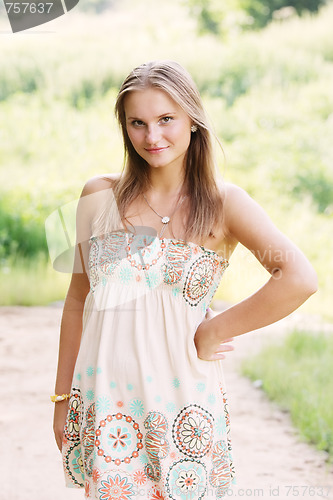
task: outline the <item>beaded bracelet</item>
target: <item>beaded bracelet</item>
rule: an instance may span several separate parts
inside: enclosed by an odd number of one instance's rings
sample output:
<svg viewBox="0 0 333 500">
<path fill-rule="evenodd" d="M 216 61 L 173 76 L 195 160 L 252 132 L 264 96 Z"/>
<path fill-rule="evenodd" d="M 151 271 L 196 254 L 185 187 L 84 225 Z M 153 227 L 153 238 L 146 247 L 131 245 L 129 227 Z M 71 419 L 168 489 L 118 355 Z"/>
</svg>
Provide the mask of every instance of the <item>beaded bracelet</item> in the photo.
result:
<svg viewBox="0 0 333 500">
<path fill-rule="evenodd" d="M 54 403 L 69 399 L 71 395 L 72 394 L 67 394 L 57 395 L 57 394 L 55 395 L 50 397 L 52 402 L 54 402 Z"/>
</svg>

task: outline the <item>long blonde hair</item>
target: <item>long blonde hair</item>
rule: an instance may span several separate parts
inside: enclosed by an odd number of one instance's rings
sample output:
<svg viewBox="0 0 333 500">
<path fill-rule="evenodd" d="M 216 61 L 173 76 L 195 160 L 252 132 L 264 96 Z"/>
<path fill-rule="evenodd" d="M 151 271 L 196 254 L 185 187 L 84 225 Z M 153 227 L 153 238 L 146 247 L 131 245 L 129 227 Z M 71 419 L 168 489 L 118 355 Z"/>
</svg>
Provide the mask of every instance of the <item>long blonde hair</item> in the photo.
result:
<svg viewBox="0 0 333 500">
<path fill-rule="evenodd" d="M 165 92 L 187 113 L 193 124 L 197 125 L 197 131 L 191 134 L 191 139 L 186 158 L 184 184 L 189 197 L 189 206 L 188 215 L 185 225 L 186 231 L 183 239 L 188 240 L 197 238 L 201 241 L 212 235 L 214 226 L 221 223 L 222 205 L 222 198 L 216 182 L 217 170 L 214 160 L 212 141 L 212 135 L 198 89 L 188 72 L 176 62 L 170 61 L 154 61 L 142 65 L 134 69 L 124 81 L 119 91 L 115 106 L 115 113 L 120 125 L 123 137 L 125 158 L 123 171 L 119 179 L 115 180 L 113 186 L 113 194 L 110 198 L 110 204 L 116 202 L 122 223 L 126 228 L 125 215 L 127 206 L 149 187 L 149 170 L 146 162 L 134 149 L 127 133 L 124 103 L 126 97 L 130 92 L 150 88 L 156 88 Z M 115 219 L 109 219 L 111 205 L 106 207 L 104 211 L 95 224 L 100 235 L 112 231 Z"/>
</svg>

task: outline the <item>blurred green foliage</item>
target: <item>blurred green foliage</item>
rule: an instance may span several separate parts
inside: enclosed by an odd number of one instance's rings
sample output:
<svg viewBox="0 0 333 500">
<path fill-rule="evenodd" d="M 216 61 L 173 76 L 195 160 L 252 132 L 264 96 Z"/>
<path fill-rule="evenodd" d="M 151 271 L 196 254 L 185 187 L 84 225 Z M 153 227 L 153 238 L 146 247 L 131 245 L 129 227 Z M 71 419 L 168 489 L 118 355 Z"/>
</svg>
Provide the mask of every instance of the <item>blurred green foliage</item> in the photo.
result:
<svg viewBox="0 0 333 500">
<path fill-rule="evenodd" d="M 265 27 L 274 18 L 282 20 L 295 15 L 301 15 L 307 12 L 317 12 L 322 6 L 326 4 L 326 0 L 297 0 L 293 1 L 287 0 L 226 0 L 222 2 L 219 0 L 186 0 L 191 13 L 197 20 L 200 34 L 207 33 L 211 33 L 215 35 L 226 35 L 231 27 L 234 29 L 259 29 Z"/>
<path fill-rule="evenodd" d="M 242 186 L 261 203 L 279 227 L 301 247 L 314 264 L 319 276 L 321 292 L 314 299 L 312 308 L 331 316 L 332 283 L 329 279 L 333 272 L 331 231 L 333 216 L 333 153 L 331 145 L 333 134 L 333 38 L 331 34 L 333 19 L 333 4 L 328 5 L 316 16 L 295 17 L 282 23 L 274 22 L 260 32 L 232 32 L 227 42 L 210 35 L 197 37 L 196 22 L 190 18 L 182 0 L 172 0 L 166 5 L 147 0 L 143 3 L 127 0 L 111 13 L 89 18 L 89 33 L 86 18 L 80 14 L 70 26 L 76 32 L 43 38 L 43 45 L 37 37 L 1 39 L 0 64 L 0 257 L 5 268 L 12 258 L 47 254 L 43 227 L 46 217 L 60 205 L 78 198 L 84 182 L 95 174 L 121 170 L 123 159 L 121 137 L 113 116 L 113 108 L 117 90 L 123 79 L 134 66 L 148 60 L 160 58 L 176 59 L 191 72 L 201 91 L 210 119 L 226 153 L 226 164 L 222 154 L 218 158 L 220 169 L 227 179 Z M 265 278 L 261 273 L 257 281 L 253 267 L 235 256 L 235 265 L 229 268 L 217 298 L 236 300 Z M 242 277 L 247 268 L 252 269 L 245 285 Z"/>
</svg>

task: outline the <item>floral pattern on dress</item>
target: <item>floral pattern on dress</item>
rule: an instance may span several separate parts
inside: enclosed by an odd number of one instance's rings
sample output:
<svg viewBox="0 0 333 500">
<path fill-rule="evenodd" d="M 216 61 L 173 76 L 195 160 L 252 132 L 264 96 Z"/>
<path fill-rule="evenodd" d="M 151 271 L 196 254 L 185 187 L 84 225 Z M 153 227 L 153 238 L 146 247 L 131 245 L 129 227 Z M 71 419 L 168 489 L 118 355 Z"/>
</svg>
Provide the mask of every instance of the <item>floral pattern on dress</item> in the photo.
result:
<svg viewBox="0 0 333 500">
<path fill-rule="evenodd" d="M 173 439 L 178 449 L 187 456 L 198 458 L 202 457 L 208 453 L 212 445 L 213 435 L 213 428 L 214 418 L 208 411 L 196 405 L 190 405 L 183 408 L 176 418 L 173 425 Z"/>
<path fill-rule="evenodd" d="M 72 388 L 71 395 L 69 400 L 69 404 L 66 422 L 64 430 L 64 437 L 69 441 L 79 441 L 80 437 L 80 428 L 82 420 L 83 411 L 81 393 L 80 389 Z"/>
<path fill-rule="evenodd" d="M 207 487 L 207 474 L 206 469 L 203 463 L 197 460 L 186 458 L 173 464 L 169 469 L 166 481 L 166 489 L 169 495 L 172 500 L 199 500 L 204 497 Z"/>
<path fill-rule="evenodd" d="M 152 486 L 152 487 L 148 494 L 148 500 L 168 500 L 157 486 Z"/>
<path fill-rule="evenodd" d="M 156 265 L 163 254 L 164 244 L 160 250 L 158 242 L 160 240 L 155 236 L 138 234 L 138 235 L 127 233 L 127 245 L 125 248 L 127 259 L 131 267 L 136 269 L 139 271 L 147 271 Z"/>
<path fill-rule="evenodd" d="M 165 254 L 167 263 L 162 266 L 162 271 L 164 275 L 164 282 L 170 285 L 174 285 L 182 279 L 184 272 L 185 267 L 185 263 L 190 259 L 192 251 L 189 245 L 181 241 L 170 240 L 167 246 L 166 254 Z"/>
<path fill-rule="evenodd" d="M 84 452 L 84 460 L 85 470 L 88 477 L 91 477 L 93 472 L 93 457 L 94 445 L 95 423 L 96 416 L 95 409 L 95 402 L 88 409 L 86 416 L 86 424 L 83 428 L 82 435 L 82 445 Z"/>
<path fill-rule="evenodd" d="M 145 448 L 150 462 L 145 467 L 145 471 L 150 480 L 159 481 L 161 477 L 161 460 L 167 456 L 169 449 L 169 444 L 165 437 L 168 427 L 167 420 L 165 416 L 158 412 L 149 412 L 149 413 L 144 423 L 144 425 L 147 430 L 145 441 Z"/>
<path fill-rule="evenodd" d="M 230 424 L 226 397 L 222 386 L 215 392 L 220 379 L 218 374 L 200 377 L 196 371 L 191 372 L 189 378 L 173 364 L 167 372 L 158 373 L 159 362 L 149 357 L 151 352 L 147 343 L 147 357 L 140 358 L 140 376 L 130 376 L 131 364 L 125 379 L 109 360 L 113 357 L 96 355 L 89 342 L 84 345 L 74 377 L 82 392 L 74 388 L 71 403 L 72 412 L 66 422 L 66 432 L 69 437 L 64 436 L 63 454 L 67 485 L 87 488 L 87 497 L 105 500 L 142 498 L 146 500 L 200 500 L 213 495 L 220 499 L 234 473 L 231 457 Z M 194 327 L 198 319 L 203 317 L 227 264 L 218 254 L 193 243 L 156 237 L 149 240 L 144 236 L 118 231 L 103 238 L 92 238 L 89 259 L 91 290 L 107 298 L 120 289 L 127 295 L 127 287 L 140 287 L 139 294 L 147 293 L 147 305 L 154 311 L 155 304 L 172 308 L 180 315 L 156 327 L 156 337 L 153 324 L 151 341 L 156 338 L 156 346 L 160 346 L 158 335 L 166 335 L 168 340 L 174 338 L 175 351 L 170 350 L 174 360 L 178 360 L 178 335 L 188 335 L 190 324 Z M 116 328 L 112 334 L 119 335 L 128 327 L 126 322 L 119 323 L 119 332 L 112 312 L 105 316 L 106 326 L 101 333 L 101 341 L 98 350 L 107 346 L 111 328 Z M 95 307 L 95 297 L 91 295 L 91 309 L 85 308 L 87 331 L 94 339 L 95 328 L 100 328 L 99 309 Z M 133 336 L 134 342 L 122 347 L 116 355 L 127 357 L 128 347 L 131 360 L 136 340 Z M 144 322 L 136 321 L 127 321 L 135 333 L 139 322 L 138 334 L 145 336 Z M 165 380 L 160 384 L 162 373 Z"/>
<path fill-rule="evenodd" d="M 88 263 L 89 270 L 89 274 L 90 290 L 93 292 L 98 283 L 99 279 L 98 266 L 99 242 L 97 238 L 98 237 L 91 237 L 90 240 L 90 247 Z"/>
<path fill-rule="evenodd" d="M 233 477 L 233 472 L 231 455 L 227 448 L 225 441 L 219 441 L 213 446 L 212 453 L 212 458 L 213 468 L 210 473 L 209 478 L 210 484 L 215 488 L 217 488 L 217 498 L 222 498 L 230 486 L 231 481 Z"/>
<path fill-rule="evenodd" d="M 210 290 L 216 273 L 218 268 L 217 261 L 212 255 L 201 255 L 198 259 L 193 262 L 187 274 L 185 284 L 184 283 L 183 295 L 186 301 L 192 305 L 196 306 L 207 294 Z"/>
<path fill-rule="evenodd" d="M 133 486 L 135 486 L 129 480 L 128 478 L 117 473 L 112 475 L 108 473 L 107 479 L 101 481 L 101 486 L 98 490 L 100 494 L 99 500 L 130 500 L 135 493 Z"/>
<path fill-rule="evenodd" d="M 105 286 L 109 279 L 118 280 L 123 284 L 131 286 L 136 284 L 147 287 L 147 292 L 162 285 L 170 285 L 172 293 L 176 298 L 181 293 L 186 302 L 193 307 L 202 302 L 204 311 L 207 304 L 203 300 L 206 296 L 208 303 L 214 294 L 223 273 L 229 263 L 215 252 L 190 242 L 180 240 L 133 233 L 119 230 L 106 235 L 102 238 L 92 237 L 89 258 L 89 272 L 91 289 L 93 293 L 99 283 Z M 163 256 L 164 261 L 158 269 L 158 264 Z"/>
<path fill-rule="evenodd" d="M 112 462 L 116 465 L 123 463 L 128 464 L 133 458 L 137 458 L 140 451 L 143 447 L 142 441 L 143 437 L 138 424 L 131 416 L 118 413 L 113 415 L 109 415 L 100 421 L 99 425 L 95 432 L 95 444 L 98 456 L 104 457 L 106 463 Z"/>
<path fill-rule="evenodd" d="M 116 231 L 118 232 L 113 232 L 103 238 L 102 243 L 101 256 L 100 254 L 99 263 L 100 267 L 104 274 L 108 275 L 112 274 L 119 263 L 121 259 L 125 257 L 124 253 L 122 249 L 124 245 L 125 239 L 125 233 L 120 231 Z"/>
<path fill-rule="evenodd" d="M 66 474 L 69 478 L 73 486 L 77 486 L 83 488 L 85 479 L 84 464 L 81 452 L 81 446 L 79 442 L 73 444 L 63 445 L 63 459 L 64 469 Z"/>
</svg>

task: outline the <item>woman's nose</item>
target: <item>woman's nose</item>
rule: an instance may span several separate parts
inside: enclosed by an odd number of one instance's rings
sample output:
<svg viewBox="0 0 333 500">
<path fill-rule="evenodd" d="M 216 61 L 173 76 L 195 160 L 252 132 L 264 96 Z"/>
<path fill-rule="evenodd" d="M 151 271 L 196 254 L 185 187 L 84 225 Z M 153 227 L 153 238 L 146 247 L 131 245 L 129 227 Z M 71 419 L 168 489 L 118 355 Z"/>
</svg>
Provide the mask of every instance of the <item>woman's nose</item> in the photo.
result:
<svg viewBox="0 0 333 500">
<path fill-rule="evenodd" d="M 159 141 L 161 136 L 160 131 L 158 125 L 150 125 L 147 127 L 146 134 L 146 140 L 148 144 L 155 144 Z"/>
</svg>

